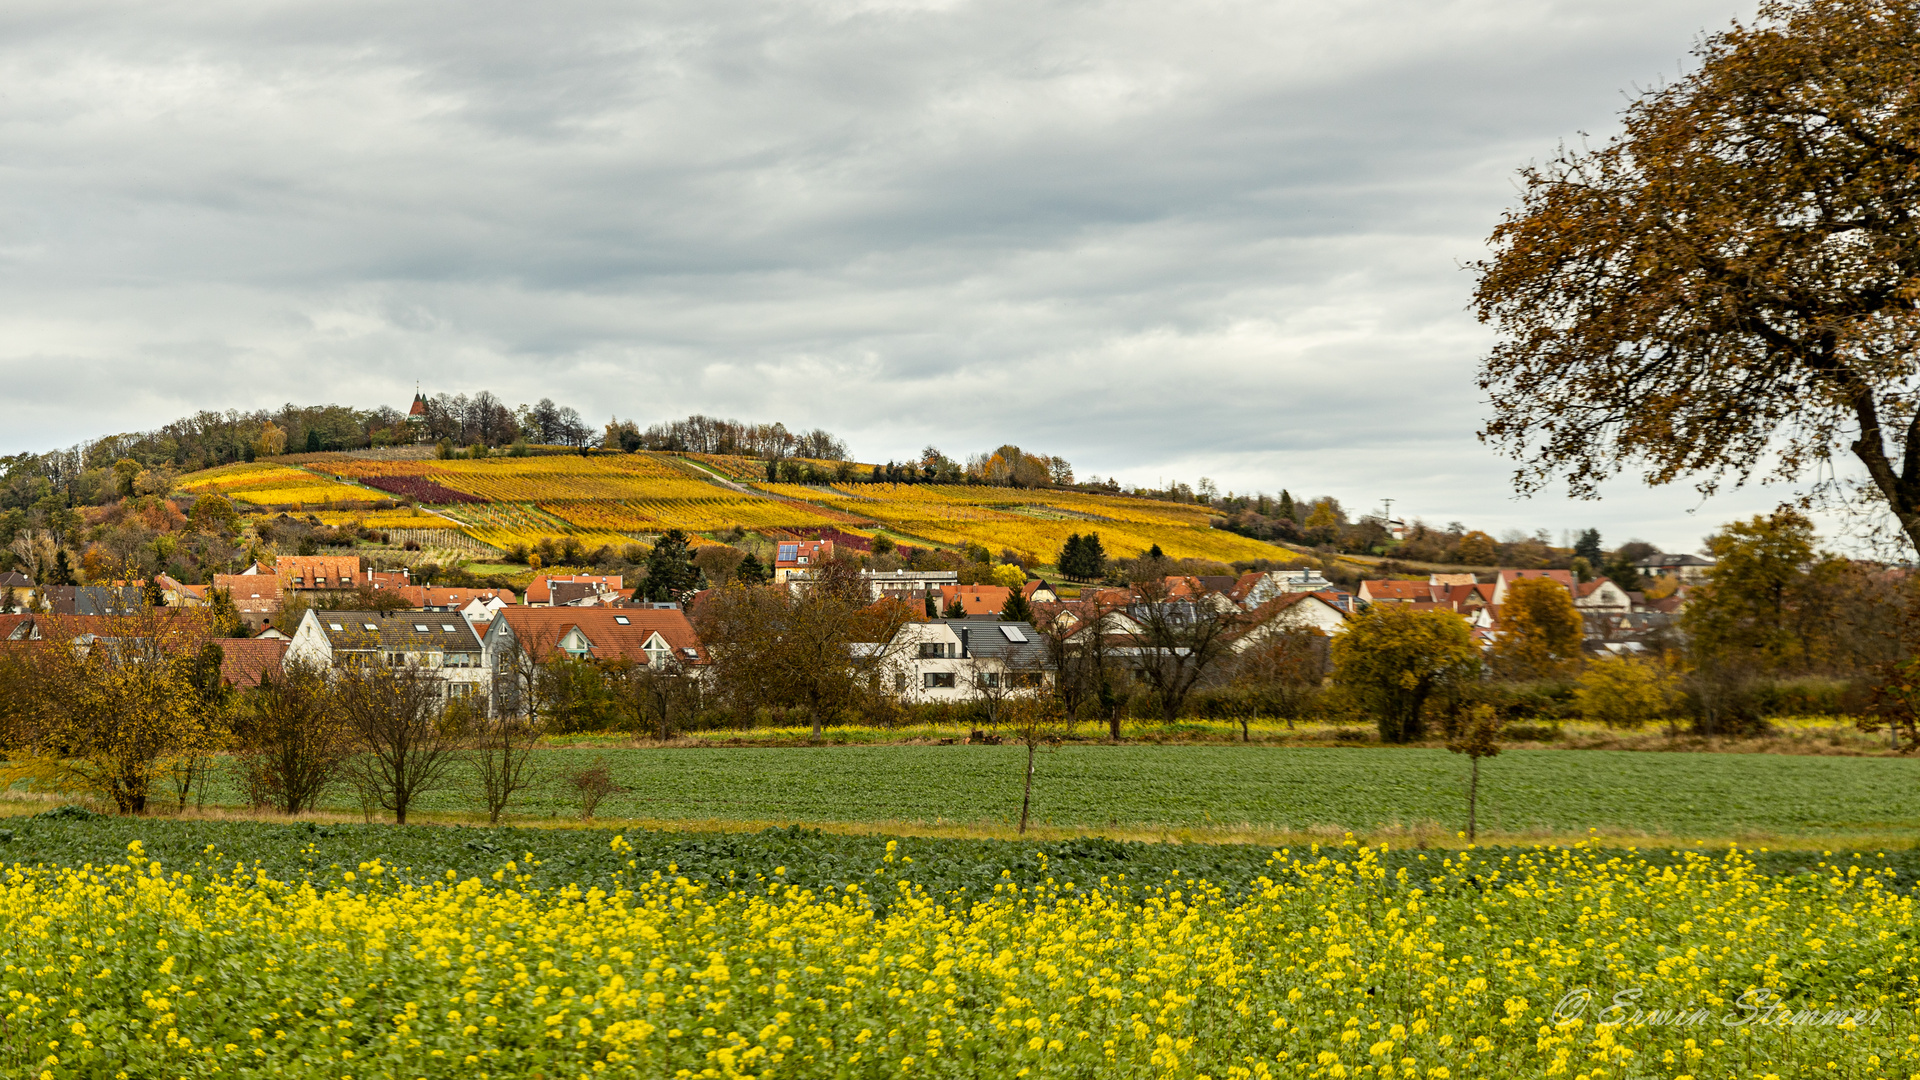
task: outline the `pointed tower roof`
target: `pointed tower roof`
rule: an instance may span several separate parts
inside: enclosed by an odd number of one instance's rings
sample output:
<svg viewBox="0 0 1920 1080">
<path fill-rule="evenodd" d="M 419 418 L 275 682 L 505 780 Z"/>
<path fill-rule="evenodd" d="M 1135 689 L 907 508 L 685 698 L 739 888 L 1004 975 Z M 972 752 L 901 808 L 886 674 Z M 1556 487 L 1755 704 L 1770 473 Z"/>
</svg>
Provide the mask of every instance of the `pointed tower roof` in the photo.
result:
<svg viewBox="0 0 1920 1080">
<path fill-rule="evenodd" d="M 423 394 L 419 393 L 417 390 L 409 412 L 409 417 L 421 417 L 426 415 L 427 411 L 427 401 Z"/>
</svg>

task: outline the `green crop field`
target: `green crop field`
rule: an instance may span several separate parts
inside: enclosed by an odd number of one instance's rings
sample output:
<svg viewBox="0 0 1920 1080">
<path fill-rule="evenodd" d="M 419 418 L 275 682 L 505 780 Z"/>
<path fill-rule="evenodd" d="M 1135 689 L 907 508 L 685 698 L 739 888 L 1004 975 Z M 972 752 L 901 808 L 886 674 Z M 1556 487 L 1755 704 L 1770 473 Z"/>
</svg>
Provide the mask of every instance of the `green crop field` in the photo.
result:
<svg viewBox="0 0 1920 1080">
<path fill-rule="evenodd" d="M 1904 759 L 1743 754 L 1667 754 L 1602 751 L 1512 750 L 1483 764 L 1480 819 L 1485 832 L 1513 837 L 1601 835 L 1819 843 L 1879 843 L 1920 832 L 1920 763 Z M 1248 826 L 1261 831 L 1348 829 L 1363 833 L 1438 824 L 1448 831 L 1463 827 L 1467 761 L 1440 749 L 1329 749 L 1214 746 L 1070 746 L 1038 755 L 1033 820 L 1046 826 L 1125 830 Z M 609 797 L 598 810 L 600 817 L 674 821 L 1003 825 L 1018 816 L 1024 749 L 1016 746 L 857 746 L 810 749 L 566 749 L 540 752 L 545 779 L 515 807 L 519 815 L 567 817 L 577 813 L 564 774 L 603 759 L 626 792 Z M 460 791 L 432 795 L 426 808 L 450 811 L 466 808 Z M 353 809 L 344 792 L 334 805 Z"/>
</svg>

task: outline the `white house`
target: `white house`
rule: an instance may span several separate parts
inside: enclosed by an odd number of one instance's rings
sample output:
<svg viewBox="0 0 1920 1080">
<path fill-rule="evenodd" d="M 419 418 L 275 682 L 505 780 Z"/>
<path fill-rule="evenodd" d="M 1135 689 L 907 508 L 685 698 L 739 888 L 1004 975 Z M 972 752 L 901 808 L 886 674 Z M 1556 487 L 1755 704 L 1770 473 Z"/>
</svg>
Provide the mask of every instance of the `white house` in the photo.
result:
<svg viewBox="0 0 1920 1080">
<path fill-rule="evenodd" d="M 442 680 L 448 699 L 476 697 L 485 702 L 489 696 L 491 677 L 483 662 L 482 644 L 469 623 L 457 614 L 413 611 L 326 611 L 310 608 L 303 616 L 287 649 L 286 664 L 303 663 L 328 670 L 340 667 L 375 665 L 410 668 Z"/>
<path fill-rule="evenodd" d="M 1043 639 L 1029 623 L 978 619 L 945 619 L 905 624 L 890 644 L 891 688 L 897 696 L 916 702 L 961 702 L 1003 690 L 1036 692 L 1047 684 L 1047 651 Z"/>
</svg>

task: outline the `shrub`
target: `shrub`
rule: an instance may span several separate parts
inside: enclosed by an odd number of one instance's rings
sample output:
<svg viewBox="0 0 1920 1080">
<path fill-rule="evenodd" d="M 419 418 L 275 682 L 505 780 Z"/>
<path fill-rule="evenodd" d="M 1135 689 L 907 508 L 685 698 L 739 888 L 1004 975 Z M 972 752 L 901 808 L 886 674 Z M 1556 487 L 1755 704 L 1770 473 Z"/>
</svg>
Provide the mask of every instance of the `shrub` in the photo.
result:
<svg viewBox="0 0 1920 1080">
<path fill-rule="evenodd" d="M 1591 661 L 1579 677 L 1574 696 L 1581 715 L 1589 720 L 1604 723 L 1611 727 L 1635 728 L 1650 720 L 1663 719 L 1671 715 L 1681 699 L 1678 675 L 1663 662 L 1602 655 Z"/>
</svg>

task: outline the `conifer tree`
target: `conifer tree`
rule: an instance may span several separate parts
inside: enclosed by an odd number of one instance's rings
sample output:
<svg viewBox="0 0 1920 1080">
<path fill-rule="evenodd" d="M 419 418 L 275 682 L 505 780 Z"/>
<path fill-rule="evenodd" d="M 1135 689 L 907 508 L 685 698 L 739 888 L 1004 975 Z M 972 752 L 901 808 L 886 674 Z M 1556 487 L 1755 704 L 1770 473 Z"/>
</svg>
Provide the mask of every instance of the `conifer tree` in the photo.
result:
<svg viewBox="0 0 1920 1080">
<path fill-rule="evenodd" d="M 1089 580 L 1103 577 L 1106 572 L 1107 557 L 1097 533 L 1089 533 L 1082 538 L 1082 568 L 1085 578 Z"/>
<path fill-rule="evenodd" d="M 953 619 L 964 618 L 966 614 L 957 590 L 953 597 L 946 605 L 942 613 L 944 618 Z"/>
<path fill-rule="evenodd" d="M 1015 590 L 1003 608 L 1000 618 L 1004 622 L 1017 622 L 1032 623 L 1035 617 L 1031 605 L 1023 591 Z"/>
<path fill-rule="evenodd" d="M 735 580 L 744 584 L 753 585 L 765 583 L 770 577 L 765 567 L 753 553 L 748 552 L 735 570 Z"/>
<path fill-rule="evenodd" d="M 649 601 L 682 603 L 694 592 L 706 587 L 705 575 L 692 563 L 687 535 L 680 529 L 669 529 L 657 542 L 647 559 L 647 576 L 642 586 L 642 595 Z"/>
<path fill-rule="evenodd" d="M 1070 579 L 1080 579 L 1084 577 L 1085 554 L 1083 538 L 1075 532 L 1067 538 L 1058 558 L 1057 564 L 1062 575 Z"/>
</svg>

